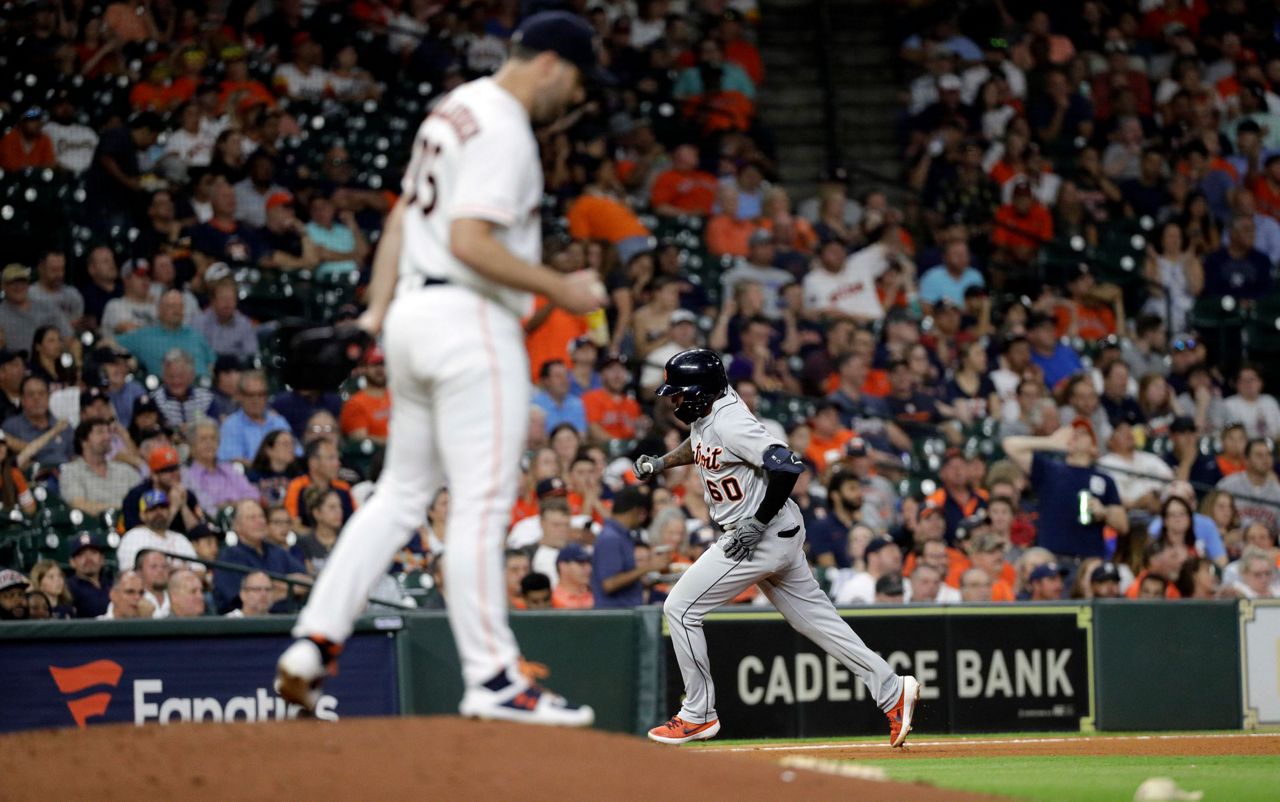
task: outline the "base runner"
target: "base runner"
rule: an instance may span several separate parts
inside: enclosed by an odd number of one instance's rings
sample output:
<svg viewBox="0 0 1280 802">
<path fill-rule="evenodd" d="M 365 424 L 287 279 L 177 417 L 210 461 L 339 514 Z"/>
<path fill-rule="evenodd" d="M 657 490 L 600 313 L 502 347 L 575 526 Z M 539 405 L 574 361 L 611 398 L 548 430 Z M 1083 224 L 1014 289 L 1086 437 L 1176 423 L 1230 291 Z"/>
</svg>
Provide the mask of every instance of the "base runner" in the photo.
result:
<svg viewBox="0 0 1280 802">
<path fill-rule="evenodd" d="M 697 463 L 705 486 L 705 497 L 714 518 L 727 532 L 682 575 L 663 606 L 686 691 L 682 708 L 669 721 L 648 731 L 649 738 L 668 745 L 713 738 L 720 730 L 703 627 L 704 617 L 755 583 L 792 627 L 812 640 L 862 680 L 890 721 L 890 744 L 897 748 L 906 741 L 920 693 L 920 683 L 912 676 L 897 677 L 883 658 L 867 647 L 842 618 L 815 579 L 804 555 L 805 532 L 799 508 L 789 497 L 802 467 L 800 458 L 769 434 L 730 388 L 720 358 L 712 351 L 697 349 L 680 352 L 666 363 L 665 381 L 656 394 L 672 398 L 677 418 L 691 425 L 691 435 L 681 446 L 661 457 L 641 456 L 633 467 L 638 478 L 652 477 L 670 467 Z"/>
</svg>

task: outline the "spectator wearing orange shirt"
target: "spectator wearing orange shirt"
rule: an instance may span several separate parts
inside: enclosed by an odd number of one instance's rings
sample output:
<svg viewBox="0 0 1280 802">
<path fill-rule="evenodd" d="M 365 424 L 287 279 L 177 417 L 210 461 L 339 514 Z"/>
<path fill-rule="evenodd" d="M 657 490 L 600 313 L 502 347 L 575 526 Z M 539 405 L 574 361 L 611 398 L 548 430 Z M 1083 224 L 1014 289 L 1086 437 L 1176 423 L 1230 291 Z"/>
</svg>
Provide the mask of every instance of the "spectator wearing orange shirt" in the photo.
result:
<svg viewBox="0 0 1280 802">
<path fill-rule="evenodd" d="M 303 500 L 303 491 L 310 487 L 327 488 L 337 491 L 343 506 L 343 520 L 347 520 L 354 511 L 355 503 L 351 495 L 349 483 L 337 478 L 340 462 L 336 445 L 328 439 L 317 439 L 308 444 L 304 451 L 303 459 L 307 472 L 292 480 L 287 487 L 284 505 L 294 520 L 295 529 L 311 528 L 313 519 Z"/>
<path fill-rule="evenodd" d="M 0 141 L 0 169 L 7 171 L 16 171 L 33 167 L 54 167 L 56 163 L 56 156 L 51 138 L 43 132 L 43 109 L 32 105 L 23 113 L 18 122 Z"/>
<path fill-rule="evenodd" d="M 694 144 L 680 144 L 673 152 L 671 167 L 658 175 L 650 191 L 650 204 L 655 214 L 662 216 L 696 215 L 705 217 L 709 215 L 715 202 L 718 183 L 714 175 L 698 169 L 698 151 Z"/>
<path fill-rule="evenodd" d="M 733 183 L 720 184 L 717 193 L 718 212 L 711 217 L 706 227 L 705 240 L 709 252 L 715 256 L 734 256 L 746 259 L 748 253 L 748 243 L 750 236 L 757 227 L 754 221 L 738 219 L 739 203 L 739 191 Z"/>
<path fill-rule="evenodd" d="M 356 439 L 368 439 L 380 444 L 386 443 L 391 403 L 387 382 L 385 359 L 381 349 L 375 346 L 370 350 L 365 359 L 367 369 L 365 373 L 366 384 L 364 388 L 352 395 L 343 407 L 340 418 L 340 427 L 346 437 Z"/>
<path fill-rule="evenodd" d="M 180 102 L 188 102 L 194 98 L 199 87 L 204 83 L 203 72 L 208 61 L 208 54 L 194 44 L 183 48 L 177 61 L 179 75 L 173 80 L 172 89 Z"/>
<path fill-rule="evenodd" d="M 1207 13 L 1207 7 L 1202 0 L 1198 0 L 1189 6 L 1183 0 L 1165 0 L 1162 5 L 1154 8 L 1143 15 L 1138 33 L 1141 38 L 1157 41 L 1164 41 L 1172 25 L 1181 25 L 1193 38 L 1197 35 L 1201 18 Z"/>
<path fill-rule="evenodd" d="M 1016 183 L 1013 188 L 1011 202 L 1000 206 L 996 214 L 991 240 L 996 249 L 994 260 L 1012 267 L 1029 266 L 1044 243 L 1052 240 L 1054 231 L 1052 216 L 1044 206 L 1035 201 L 1030 184 L 1023 180 L 1013 179 Z"/>
<path fill-rule="evenodd" d="M 1068 298 L 1060 300 L 1055 311 L 1057 336 L 1080 337 L 1087 341 L 1097 342 L 1124 329 L 1123 293 L 1119 287 L 1110 283 L 1098 285 L 1088 266 L 1080 264 L 1067 283 Z"/>
<path fill-rule="evenodd" d="M 804 451 L 804 456 L 813 463 L 820 477 L 824 473 L 828 465 L 840 460 L 844 454 L 844 445 L 856 436 L 853 431 L 842 426 L 840 420 L 840 408 L 834 401 L 824 400 L 818 404 L 810 423 L 811 434 L 809 447 Z"/>
<path fill-rule="evenodd" d="M 1186 545 L 1175 538 L 1161 538 L 1148 544 L 1144 551 L 1144 568 L 1138 574 L 1123 595 L 1129 599 L 1148 598 L 1158 598 L 1179 599 L 1181 595 L 1169 577 L 1176 577 L 1189 554 Z M 1163 587 L 1154 587 L 1158 581 Z"/>
<path fill-rule="evenodd" d="M 1016 582 L 1016 570 L 1005 558 L 1007 544 L 998 536 L 990 532 L 980 532 L 967 541 L 968 561 L 971 567 L 981 570 L 991 582 L 991 601 L 1000 602 L 1012 602 L 1016 600 L 1013 589 Z M 963 571 L 960 576 L 960 585 L 963 586 Z"/>
<path fill-rule="evenodd" d="M 625 195 L 625 189 L 617 178 L 612 160 L 604 159 L 596 165 L 590 180 L 579 197 L 569 205 L 567 212 L 570 236 L 577 240 L 606 240 L 616 248 L 620 263 L 627 264 L 635 255 L 651 249 L 651 233 L 628 206 L 618 198 Z"/>
<path fill-rule="evenodd" d="M 964 551 L 958 548 L 946 545 L 944 538 L 946 522 L 941 509 L 932 505 L 922 504 L 917 517 L 917 525 L 913 536 L 914 548 L 906 555 L 902 567 L 903 575 L 909 577 L 919 561 L 933 565 L 948 584 L 958 587 L 960 575 L 970 567 L 970 562 Z"/>
<path fill-rule="evenodd" d="M 153 65 L 147 75 L 146 80 L 138 82 L 130 91 L 129 100 L 131 107 L 136 111 L 153 111 L 164 114 L 170 111 L 183 101 L 183 93 L 171 80 L 171 70 L 168 63 L 161 61 Z"/>
<path fill-rule="evenodd" d="M 945 539 L 950 546 L 956 543 L 958 530 L 967 518 L 987 509 L 986 490 L 972 488 L 969 481 L 968 463 L 961 449 L 953 447 L 947 449 L 938 472 L 939 488 L 924 499 L 927 505 L 938 508 L 942 512 L 945 523 Z"/>
<path fill-rule="evenodd" d="M 582 545 L 571 542 L 562 547 L 556 559 L 558 581 L 552 593 L 552 608 L 557 609 L 589 609 L 594 607 L 594 599 L 590 584 L 592 561 L 591 555 Z"/>
<path fill-rule="evenodd" d="M 585 392 L 582 397 L 588 424 L 588 440 L 600 443 L 615 439 L 634 439 L 637 435 L 638 425 L 643 418 L 638 402 L 628 389 L 631 374 L 625 357 L 616 353 L 604 355 L 600 367 L 601 387 Z"/>
<path fill-rule="evenodd" d="M 552 305 L 544 296 L 536 296 L 534 300 L 534 311 L 524 322 L 526 337 L 526 349 L 529 355 L 531 378 L 535 383 L 540 381 L 543 365 L 555 359 L 570 364 L 570 344 L 577 338 L 588 334 L 590 327 L 585 316 L 575 315 Z M 580 242 L 575 241 L 569 243 L 548 258 L 549 265 L 561 273 L 572 273 L 586 268 L 585 246 Z"/>
<path fill-rule="evenodd" d="M 1259 212 L 1280 221 L 1280 153 L 1272 153 L 1266 157 L 1262 172 L 1251 182 L 1250 187 L 1254 194 Z"/>
<path fill-rule="evenodd" d="M 233 112 L 237 109 L 257 103 L 265 104 L 270 108 L 275 108 L 276 104 L 275 96 L 264 84 L 250 77 L 244 48 L 234 44 L 221 50 L 221 58 L 225 66 L 224 78 L 220 86 L 219 108 L 223 111 Z M 235 102 L 235 108 L 227 108 L 230 102 Z"/>
</svg>

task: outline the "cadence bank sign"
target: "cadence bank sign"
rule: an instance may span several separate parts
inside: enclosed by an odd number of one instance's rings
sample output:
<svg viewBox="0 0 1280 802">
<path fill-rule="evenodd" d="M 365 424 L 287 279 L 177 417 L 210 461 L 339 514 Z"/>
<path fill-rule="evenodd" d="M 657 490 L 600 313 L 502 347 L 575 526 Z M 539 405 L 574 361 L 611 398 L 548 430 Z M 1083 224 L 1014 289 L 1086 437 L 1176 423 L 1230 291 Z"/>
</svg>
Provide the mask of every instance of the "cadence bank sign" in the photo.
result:
<svg viewBox="0 0 1280 802">
<path fill-rule="evenodd" d="M 198 638 L 190 637 L 125 639 L 7 644 L 0 659 L 7 680 L 0 687 L 0 731 L 66 726 L 86 727 L 101 723 L 167 724 L 177 722 L 263 721 L 296 718 L 301 710 L 278 697 L 271 688 L 275 660 L 289 639 L 275 636 Z M 316 717 L 331 720 L 348 716 L 393 714 L 399 711 L 393 639 L 385 635 L 369 634 L 352 637 L 344 653 L 341 673 L 326 686 L 327 692 L 317 706 Z"/>
<path fill-rule="evenodd" d="M 1073 730 L 1091 727 L 1094 703 L 1090 679 L 1089 616 L 1079 616 L 1075 609 L 1039 607 L 1016 610 L 984 607 L 982 616 L 945 608 L 845 611 L 848 624 L 900 674 L 913 674 L 923 684 L 917 722 L 922 732 Z M 707 619 L 706 630 L 712 677 L 717 686 L 716 711 L 743 737 L 830 737 L 883 733 L 884 719 L 865 686 L 849 668 L 794 631 L 780 617 L 750 613 L 743 615 L 717 613 Z M 668 654 L 668 707 L 680 705 L 681 677 L 672 650 Z"/>
</svg>

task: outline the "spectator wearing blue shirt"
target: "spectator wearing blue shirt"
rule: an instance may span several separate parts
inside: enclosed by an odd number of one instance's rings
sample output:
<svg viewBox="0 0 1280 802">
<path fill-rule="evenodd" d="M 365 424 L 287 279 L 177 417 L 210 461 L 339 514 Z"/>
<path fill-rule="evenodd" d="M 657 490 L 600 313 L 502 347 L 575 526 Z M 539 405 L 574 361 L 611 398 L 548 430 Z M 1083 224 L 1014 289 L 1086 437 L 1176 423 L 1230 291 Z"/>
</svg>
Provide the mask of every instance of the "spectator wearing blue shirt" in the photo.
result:
<svg viewBox="0 0 1280 802">
<path fill-rule="evenodd" d="M 1192 518 L 1192 533 L 1194 537 L 1196 550 L 1221 567 L 1227 564 L 1228 558 L 1222 538 L 1217 526 L 1212 518 L 1196 511 Z M 1162 501 L 1166 503 L 1171 498 L 1180 498 L 1187 503 L 1190 509 L 1195 510 L 1195 493 L 1190 483 L 1182 481 L 1176 481 L 1168 485 L 1162 496 Z M 1152 518 L 1148 528 L 1148 533 L 1152 540 L 1160 539 L 1163 529 L 1163 515 Z"/>
<path fill-rule="evenodd" d="M 197 375 L 207 375 L 215 359 L 215 355 L 207 340 L 195 329 L 183 324 L 185 307 L 182 293 L 178 290 L 169 290 L 162 295 L 157 305 L 157 324 L 136 329 L 117 338 L 118 343 L 136 357 L 148 373 L 157 374 L 162 373 L 164 357 L 170 350 L 177 348 L 187 352 L 193 360 Z"/>
<path fill-rule="evenodd" d="M 926 304 L 935 305 L 945 298 L 959 307 L 965 306 L 965 291 L 971 287 L 985 287 L 985 282 L 981 273 L 971 265 L 969 248 L 967 242 L 961 238 L 948 242 L 945 246 L 942 255 L 943 262 L 926 271 L 921 278 L 919 288 L 919 296 Z"/>
<path fill-rule="evenodd" d="M 1029 485 L 1038 498 L 1038 521 L 1037 544 L 1051 551 L 1072 573 L 1081 558 L 1106 556 L 1103 526 L 1111 526 L 1120 536 L 1129 533 L 1129 521 L 1114 480 L 1094 468 L 1098 448 L 1092 425 L 1078 417 L 1070 426 L 1063 427 L 1048 437 L 1013 436 L 1004 439 L 1002 445 L 1007 457 L 1030 475 Z M 1088 493 L 1088 521 L 1081 523 L 1079 501 L 1080 493 Z M 1065 452 L 1065 459 L 1059 460 L 1044 452 Z"/>
<path fill-rule="evenodd" d="M 1033 313 L 1027 324 L 1027 339 L 1031 346 L 1031 359 L 1042 371 L 1046 386 L 1051 390 L 1062 380 L 1082 370 L 1083 366 L 1075 351 L 1058 340 L 1056 333 L 1056 324 L 1052 317 L 1039 313 Z"/>
<path fill-rule="evenodd" d="M 236 545 L 224 548 L 219 555 L 219 561 L 244 566 L 254 571 L 264 571 L 284 575 L 294 575 L 301 579 L 309 579 L 305 573 L 305 567 L 283 549 L 267 541 L 267 519 L 261 506 L 257 501 L 245 500 L 237 504 L 232 524 L 238 540 Z M 243 574 L 230 570 L 217 570 L 214 575 L 214 597 L 219 613 L 224 614 L 239 606 L 239 591 Z"/>
<path fill-rule="evenodd" d="M 572 363 L 569 375 L 570 387 L 570 394 L 580 398 L 585 392 L 599 388 L 602 384 L 599 373 L 596 369 L 599 355 L 599 348 L 588 336 L 584 335 L 574 339 L 570 344 L 569 352 Z"/>
<path fill-rule="evenodd" d="M 260 371 L 249 371 L 241 375 L 239 390 L 241 408 L 227 417 L 224 421 L 217 458 L 218 462 L 239 461 L 248 464 L 253 460 L 263 439 L 272 431 L 289 429 L 289 423 L 267 405 L 267 380 Z"/>
<path fill-rule="evenodd" d="M 93 352 L 101 371 L 98 380 L 112 403 L 117 420 L 126 428 L 131 426 L 135 402 L 147 392 L 139 382 L 130 379 L 127 364 L 130 356 L 111 347 L 102 347 Z M 92 385 L 94 381 L 91 373 L 88 380 Z"/>
<path fill-rule="evenodd" d="M 533 396 L 532 403 L 542 409 L 546 415 L 545 429 L 548 434 L 561 424 L 568 423 L 582 435 L 588 430 L 585 409 L 582 400 L 570 393 L 569 371 L 562 360 L 550 360 L 543 364 L 540 373 L 541 390 Z"/>
<path fill-rule="evenodd" d="M 636 542 L 631 533 L 645 523 L 651 508 L 651 497 L 642 489 L 634 486 L 625 488 L 615 495 L 611 516 L 605 523 L 593 546 L 591 584 L 595 608 L 622 608 L 638 606 L 644 603 L 645 576 L 648 572 L 665 570 L 673 555 L 669 553 L 655 554 L 643 564 L 638 564 L 635 555 Z"/>
<path fill-rule="evenodd" d="M 335 214 L 335 205 L 328 197 L 318 194 L 312 200 L 310 206 L 311 221 L 306 226 L 307 236 L 318 246 L 321 262 L 316 271 L 317 278 L 337 279 L 358 272 L 360 265 L 368 255 L 369 246 L 352 212 L 348 210 Z"/>
<path fill-rule="evenodd" d="M 815 508 L 806 530 L 807 544 L 810 558 L 820 568 L 850 568 L 849 537 L 852 530 L 859 522 L 863 498 L 861 479 L 853 472 L 836 470 L 828 482 L 828 493 L 829 509 Z"/>
<path fill-rule="evenodd" d="M 1229 239 L 1223 246 L 1205 256 L 1203 270 L 1205 279 L 1202 296 L 1213 297 L 1232 296 L 1238 299 L 1259 299 L 1269 294 L 1272 288 L 1271 263 L 1267 256 L 1252 246 L 1256 233 L 1256 226 L 1252 217 L 1240 215 L 1232 219 L 1229 231 Z"/>
<path fill-rule="evenodd" d="M 1244 187 L 1234 190 L 1231 201 L 1233 213 L 1237 216 L 1251 218 L 1255 226 L 1255 236 L 1252 242 L 1253 247 L 1264 254 L 1273 266 L 1280 261 L 1280 222 L 1269 216 L 1258 213 L 1256 198 L 1252 191 Z M 1224 243 L 1230 243 L 1230 231 L 1224 234 Z"/>
</svg>

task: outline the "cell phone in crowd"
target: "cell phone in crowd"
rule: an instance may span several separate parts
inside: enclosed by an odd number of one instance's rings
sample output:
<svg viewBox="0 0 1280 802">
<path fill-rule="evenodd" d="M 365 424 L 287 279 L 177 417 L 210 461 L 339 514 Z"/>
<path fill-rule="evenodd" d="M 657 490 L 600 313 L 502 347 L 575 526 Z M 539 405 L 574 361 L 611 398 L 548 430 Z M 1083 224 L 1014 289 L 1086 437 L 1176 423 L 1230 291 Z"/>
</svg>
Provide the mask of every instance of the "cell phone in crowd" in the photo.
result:
<svg viewBox="0 0 1280 802">
<path fill-rule="evenodd" d="M 1090 492 L 1083 490 L 1078 493 L 1078 520 L 1081 526 L 1089 526 L 1092 522 L 1092 513 L 1090 507 Z"/>
</svg>

